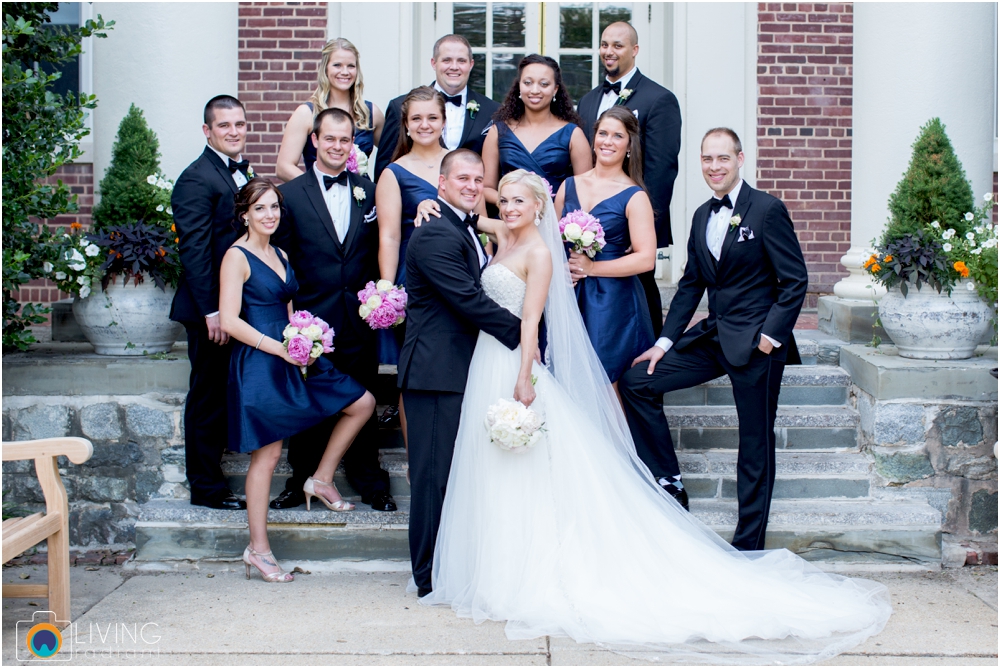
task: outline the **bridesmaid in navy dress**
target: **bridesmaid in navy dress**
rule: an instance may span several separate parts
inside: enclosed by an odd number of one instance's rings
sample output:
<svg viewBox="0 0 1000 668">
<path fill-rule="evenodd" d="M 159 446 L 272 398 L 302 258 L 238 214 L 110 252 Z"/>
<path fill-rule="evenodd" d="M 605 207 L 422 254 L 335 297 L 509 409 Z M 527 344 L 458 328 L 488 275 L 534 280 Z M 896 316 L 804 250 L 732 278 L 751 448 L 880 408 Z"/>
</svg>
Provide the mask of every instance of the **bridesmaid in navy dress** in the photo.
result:
<svg viewBox="0 0 1000 668">
<path fill-rule="evenodd" d="M 612 107 L 599 117 L 594 140 L 595 168 L 566 180 L 556 198 L 555 208 L 563 214 L 581 209 L 598 218 L 605 232 L 606 247 L 592 260 L 583 254 L 571 252 L 569 261 L 571 274 L 576 286 L 579 307 L 591 341 L 611 381 L 617 389 L 617 381 L 637 357 L 654 343 L 653 328 L 638 275 L 654 268 L 656 247 L 653 211 L 642 180 L 642 161 L 638 122 L 626 107 Z"/>
<path fill-rule="evenodd" d="M 223 330 L 237 342 L 231 358 L 228 385 L 229 449 L 252 454 L 245 483 L 250 542 L 243 555 L 248 580 L 251 566 L 257 568 L 266 582 L 291 582 L 294 576 L 284 571 L 271 552 L 267 534 L 267 514 L 272 473 L 281 455 L 282 440 L 341 412 L 317 470 L 304 484 L 307 503 L 315 496 L 332 511 L 349 511 L 355 506 L 343 500 L 332 480 L 339 461 L 374 410 L 375 400 L 358 382 L 336 370 L 324 357 L 309 361 L 308 378 L 301 376 L 302 367 L 290 357 L 282 343 L 284 328 L 288 325 L 298 284 L 284 252 L 270 245 L 270 238 L 280 222 L 281 194 L 269 180 L 255 177 L 236 195 L 235 213 L 247 232 L 225 254 L 220 271 L 220 317 Z"/>
<path fill-rule="evenodd" d="M 364 84 L 361 70 L 359 50 L 350 42 L 342 37 L 328 41 L 322 50 L 317 87 L 309 101 L 296 108 L 286 125 L 276 162 L 276 175 L 287 183 L 304 172 L 298 167 L 300 154 L 305 164 L 305 171 L 311 170 L 316 158 L 316 150 L 311 138 L 315 116 L 328 107 L 338 107 L 351 114 L 355 121 L 355 143 L 369 158 L 380 137 L 384 121 L 383 113 L 376 105 L 364 99 Z"/>
<path fill-rule="evenodd" d="M 483 144 L 483 156 L 485 167 L 484 192 L 486 202 L 496 205 L 497 185 L 502 176 L 519 168 L 546 178 L 555 194 L 566 177 L 590 170 L 593 164 L 589 145 L 581 127 L 582 121 L 573 108 L 572 102 L 562 82 L 559 66 L 553 58 L 532 54 L 523 58 L 518 65 L 518 76 L 512 84 L 501 107 L 493 116 L 494 124 L 490 129 Z"/>
</svg>

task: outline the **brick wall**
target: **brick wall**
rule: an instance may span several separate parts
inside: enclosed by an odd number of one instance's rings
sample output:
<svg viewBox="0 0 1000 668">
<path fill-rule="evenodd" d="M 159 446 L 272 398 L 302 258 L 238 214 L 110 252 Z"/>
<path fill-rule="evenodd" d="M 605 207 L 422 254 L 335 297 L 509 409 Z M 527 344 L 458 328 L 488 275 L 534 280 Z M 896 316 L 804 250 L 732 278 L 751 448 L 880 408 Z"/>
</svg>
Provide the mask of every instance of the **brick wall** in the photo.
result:
<svg viewBox="0 0 1000 668">
<path fill-rule="evenodd" d="M 851 4 L 758 3 L 758 144 L 757 187 L 783 199 L 791 213 L 809 270 L 807 308 L 816 307 L 818 295 L 832 292 L 833 285 L 847 273 L 838 260 L 850 247 L 853 16 Z"/>
<path fill-rule="evenodd" d="M 316 84 L 320 52 L 326 41 L 327 10 L 326 3 L 314 2 L 289 3 L 241 2 L 239 6 L 239 58 L 238 93 L 246 108 L 248 124 L 248 137 L 245 155 L 259 175 L 274 177 L 275 162 L 286 122 L 297 106 L 307 101 Z"/>
<path fill-rule="evenodd" d="M 94 202 L 94 178 L 93 165 L 88 163 L 66 164 L 59 169 L 55 175 L 47 181 L 53 184 L 60 180 L 69 187 L 71 192 L 77 195 L 78 213 L 62 216 L 44 222 L 51 228 L 67 227 L 74 222 L 79 222 L 88 228 L 91 222 L 91 213 Z M 27 302 L 47 304 L 70 296 L 68 294 L 60 292 L 53 282 L 37 278 L 21 287 L 19 300 L 22 304 Z"/>
</svg>

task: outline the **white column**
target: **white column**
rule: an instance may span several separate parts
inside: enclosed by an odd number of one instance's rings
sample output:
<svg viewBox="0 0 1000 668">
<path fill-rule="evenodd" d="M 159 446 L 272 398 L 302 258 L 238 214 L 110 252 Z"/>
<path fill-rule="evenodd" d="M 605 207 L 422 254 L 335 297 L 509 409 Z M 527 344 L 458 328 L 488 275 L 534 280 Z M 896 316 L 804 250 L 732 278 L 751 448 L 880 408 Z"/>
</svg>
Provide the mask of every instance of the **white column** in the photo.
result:
<svg viewBox="0 0 1000 668">
<path fill-rule="evenodd" d="M 854 8 L 853 128 L 851 247 L 840 261 L 851 274 L 833 287 L 839 299 L 870 301 L 885 292 L 881 287 L 874 295 L 870 278 L 862 274 L 860 265 L 870 254 L 870 241 L 882 235 L 888 218 L 888 200 L 908 166 L 919 128 L 933 117 L 940 117 L 978 200 L 992 188 L 995 41 L 995 15 L 992 3 L 948 3 L 855 3 Z"/>
</svg>

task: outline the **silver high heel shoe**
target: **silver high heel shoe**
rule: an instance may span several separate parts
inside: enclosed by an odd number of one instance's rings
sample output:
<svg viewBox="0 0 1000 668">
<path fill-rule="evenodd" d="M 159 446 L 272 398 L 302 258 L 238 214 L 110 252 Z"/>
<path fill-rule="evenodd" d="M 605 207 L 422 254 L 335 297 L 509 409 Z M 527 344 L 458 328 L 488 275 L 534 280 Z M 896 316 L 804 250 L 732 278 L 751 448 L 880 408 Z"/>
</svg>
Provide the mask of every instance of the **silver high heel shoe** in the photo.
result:
<svg viewBox="0 0 1000 668">
<path fill-rule="evenodd" d="M 312 497 L 316 497 L 329 509 L 333 511 L 339 512 L 352 511 L 355 507 L 353 504 L 342 499 L 332 502 L 327 499 L 316 491 L 316 485 L 331 487 L 339 496 L 339 492 L 334 484 L 318 480 L 312 477 L 309 477 L 302 488 L 305 495 L 307 510 L 310 510 L 310 502 Z"/>
<path fill-rule="evenodd" d="M 248 545 L 243 554 L 243 561 L 245 565 L 246 579 L 250 580 L 251 574 L 251 566 L 257 569 L 261 574 L 263 581 L 271 583 L 280 583 L 291 582 L 295 579 L 293 573 L 285 572 L 281 566 L 274 557 L 273 552 L 261 553 L 254 550 Z M 280 570 L 272 573 L 265 573 L 255 564 L 250 561 L 251 554 L 265 561 L 269 559 Z"/>
</svg>

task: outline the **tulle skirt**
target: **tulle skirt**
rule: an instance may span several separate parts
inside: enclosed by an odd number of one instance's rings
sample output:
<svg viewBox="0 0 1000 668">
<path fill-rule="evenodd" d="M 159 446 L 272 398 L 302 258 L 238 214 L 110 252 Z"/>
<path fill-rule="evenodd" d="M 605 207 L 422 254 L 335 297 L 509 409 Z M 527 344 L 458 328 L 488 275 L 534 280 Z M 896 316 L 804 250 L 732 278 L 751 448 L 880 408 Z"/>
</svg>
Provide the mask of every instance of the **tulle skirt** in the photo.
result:
<svg viewBox="0 0 1000 668">
<path fill-rule="evenodd" d="M 686 511 L 605 439 L 588 418 L 588 407 L 575 405 L 546 368 L 535 365 L 537 399 L 531 407 L 544 413 L 546 434 L 531 450 L 521 453 L 506 452 L 490 442 L 484 421 L 487 408 L 499 398 L 511 398 L 520 362 L 520 351 L 511 351 L 485 332 L 479 338 L 471 366 L 434 559 L 431 593 L 421 603 L 450 605 L 459 616 L 506 622 L 506 635 L 514 640 L 553 634 L 621 649 L 650 649 L 717 663 L 773 662 L 802 663 L 825 659 L 860 643 L 883 628 L 891 612 L 887 590 L 882 584 L 825 573 L 787 550 L 739 553 Z"/>
</svg>

